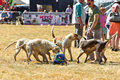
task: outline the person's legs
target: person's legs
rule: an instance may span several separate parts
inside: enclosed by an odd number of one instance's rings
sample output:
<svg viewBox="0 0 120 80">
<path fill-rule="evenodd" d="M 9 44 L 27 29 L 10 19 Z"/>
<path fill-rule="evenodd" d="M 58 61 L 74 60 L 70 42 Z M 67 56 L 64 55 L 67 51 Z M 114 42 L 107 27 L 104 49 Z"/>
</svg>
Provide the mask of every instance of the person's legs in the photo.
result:
<svg viewBox="0 0 120 80">
<path fill-rule="evenodd" d="M 76 33 L 81 36 L 83 36 L 83 29 L 80 29 L 80 24 L 75 24 L 75 33 Z M 79 46 L 79 41 L 77 40 L 75 40 L 74 47 L 78 48 Z"/>
<path fill-rule="evenodd" d="M 89 55 L 87 60 L 94 60 L 94 53 L 92 53 L 90 54 Z M 86 39 L 89 40 L 89 39 L 93 39 L 93 35 L 92 37 L 88 32 L 89 32 L 89 29 L 86 35 Z"/>
<path fill-rule="evenodd" d="M 115 38 L 115 51 L 118 51 L 119 49 L 118 45 L 119 45 L 120 32 L 120 23 L 116 23 L 117 31 L 116 29 L 117 34 Z"/>
<path fill-rule="evenodd" d="M 99 30 L 94 30 L 92 31 L 93 35 L 93 37 L 91 36 L 87 33 L 87 39 L 93 39 L 91 38 L 96 39 L 100 39 L 101 37 L 101 33 L 102 29 L 97 29 Z M 88 56 L 88 60 L 94 60 L 94 53 L 92 53 Z M 97 58 L 96 60 L 98 59 L 96 55 L 96 59 Z M 88 32 L 89 32 L 89 31 L 88 30 Z"/>
<path fill-rule="evenodd" d="M 102 28 L 95 30 L 93 30 L 93 38 L 95 39 L 99 39 L 100 41 L 102 30 Z M 96 53 L 96 61 L 100 60 L 99 59 Z M 102 58 L 101 56 L 100 58 Z"/>
<path fill-rule="evenodd" d="M 120 34 L 117 34 L 115 38 L 115 51 L 118 51 L 119 47 L 118 49 L 119 42 L 119 38 Z"/>
<path fill-rule="evenodd" d="M 103 42 L 104 40 L 104 34 L 101 35 Z"/>
</svg>

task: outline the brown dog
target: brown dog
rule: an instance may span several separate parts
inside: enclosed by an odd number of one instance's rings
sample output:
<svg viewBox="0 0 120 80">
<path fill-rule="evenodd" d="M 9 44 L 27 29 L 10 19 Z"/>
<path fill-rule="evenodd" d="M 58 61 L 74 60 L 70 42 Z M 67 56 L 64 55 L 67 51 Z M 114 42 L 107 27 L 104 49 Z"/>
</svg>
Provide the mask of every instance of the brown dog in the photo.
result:
<svg viewBox="0 0 120 80">
<path fill-rule="evenodd" d="M 100 40 L 94 39 L 84 40 L 86 39 L 82 38 L 80 39 L 79 48 L 80 52 L 81 52 L 77 58 L 78 61 L 76 62 L 79 63 L 79 57 L 84 53 L 86 53 L 86 58 L 84 62 L 85 64 L 87 61 L 88 55 L 94 52 L 95 51 L 96 51 L 96 55 L 99 60 L 99 64 L 100 64 L 102 60 L 100 56 L 102 56 L 104 59 L 104 64 L 107 60 L 107 59 L 104 54 L 104 53 L 106 49 L 106 47 L 109 42 L 116 34 L 114 34 L 110 39 L 105 42 Z"/>
<path fill-rule="evenodd" d="M 78 40 L 78 34 L 74 33 L 69 34 L 66 36 L 57 36 L 56 38 L 53 32 L 54 26 L 52 28 L 52 35 L 54 39 L 53 38 L 53 43 L 60 47 L 60 48 L 62 51 L 65 57 L 65 51 L 67 48 L 70 55 L 71 61 L 73 61 L 71 51 L 71 44 L 73 40 Z"/>
</svg>

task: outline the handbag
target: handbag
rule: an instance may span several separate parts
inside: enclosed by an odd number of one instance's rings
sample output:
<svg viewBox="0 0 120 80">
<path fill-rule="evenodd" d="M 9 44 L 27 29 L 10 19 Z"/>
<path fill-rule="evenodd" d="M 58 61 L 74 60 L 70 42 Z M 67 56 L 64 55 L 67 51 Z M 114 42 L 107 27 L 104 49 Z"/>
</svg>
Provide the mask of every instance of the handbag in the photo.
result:
<svg viewBox="0 0 120 80">
<path fill-rule="evenodd" d="M 116 12 L 116 11 L 118 7 L 118 5 L 115 10 L 115 11 L 110 13 L 110 20 L 109 18 L 110 22 L 117 22 L 115 23 L 120 22 L 120 17 L 119 13 Z"/>
</svg>

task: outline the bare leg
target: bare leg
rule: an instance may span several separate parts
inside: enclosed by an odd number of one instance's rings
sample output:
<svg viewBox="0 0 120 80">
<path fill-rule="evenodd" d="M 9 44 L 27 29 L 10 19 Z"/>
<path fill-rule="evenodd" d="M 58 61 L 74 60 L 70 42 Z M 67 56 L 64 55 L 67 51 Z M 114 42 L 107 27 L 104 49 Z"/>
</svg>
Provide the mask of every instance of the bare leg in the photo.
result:
<svg viewBox="0 0 120 80">
<path fill-rule="evenodd" d="M 111 41 L 111 45 L 114 50 L 115 48 L 115 39 L 114 37 Z M 115 35 L 115 37 L 116 37 L 116 36 Z"/>
<path fill-rule="evenodd" d="M 104 42 L 105 39 L 104 34 L 102 34 L 102 39 Z"/>
<path fill-rule="evenodd" d="M 119 42 L 119 40 L 120 34 L 117 34 L 115 38 L 115 49 L 120 49 L 118 48 Z"/>
</svg>

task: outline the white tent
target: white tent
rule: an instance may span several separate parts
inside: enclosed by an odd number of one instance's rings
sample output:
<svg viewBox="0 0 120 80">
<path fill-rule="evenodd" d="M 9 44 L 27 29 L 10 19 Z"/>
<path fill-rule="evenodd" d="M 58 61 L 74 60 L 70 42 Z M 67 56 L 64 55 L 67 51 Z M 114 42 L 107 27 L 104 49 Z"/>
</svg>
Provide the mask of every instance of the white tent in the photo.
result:
<svg viewBox="0 0 120 80">
<path fill-rule="evenodd" d="M 17 4 L 29 4 L 29 0 L 13 0 L 13 1 L 12 5 L 16 3 Z"/>
</svg>

